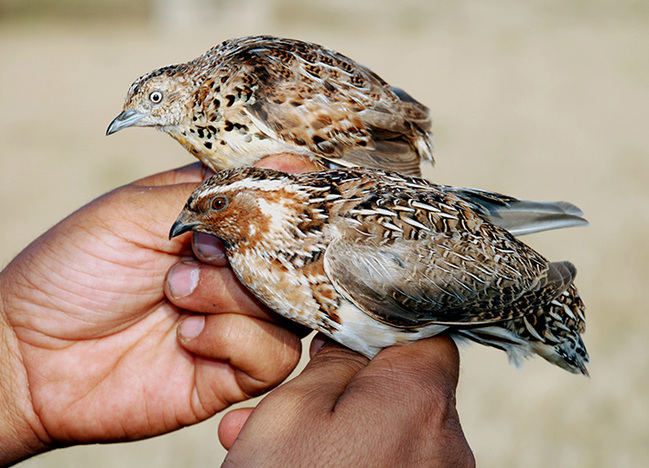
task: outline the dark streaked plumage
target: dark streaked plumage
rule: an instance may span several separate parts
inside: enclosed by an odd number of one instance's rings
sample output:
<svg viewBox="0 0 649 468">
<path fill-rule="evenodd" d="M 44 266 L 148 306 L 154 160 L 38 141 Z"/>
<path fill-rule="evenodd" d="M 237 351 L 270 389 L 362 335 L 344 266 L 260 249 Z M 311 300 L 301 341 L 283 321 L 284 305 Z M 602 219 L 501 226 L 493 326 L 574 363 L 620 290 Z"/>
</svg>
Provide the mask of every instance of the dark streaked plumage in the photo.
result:
<svg viewBox="0 0 649 468">
<path fill-rule="evenodd" d="M 436 185 L 417 178 L 370 169 L 342 169 L 294 175 L 256 168 L 221 171 L 194 191 L 170 232 L 172 237 L 188 230 L 207 232 L 222 238 L 231 264 L 238 277 L 259 299 L 280 314 L 322 332 L 370 358 L 384 347 L 446 332 L 505 350 L 516 364 L 529 354 L 535 353 L 571 372 L 587 374 L 588 357 L 580 335 L 585 329 L 584 306 L 574 285 L 575 267 L 568 262 L 551 262 L 490 221 L 488 210 L 459 196 L 473 191 Z M 502 195 L 478 192 L 483 199 L 518 201 Z"/>
<path fill-rule="evenodd" d="M 433 161 L 429 110 L 402 90 L 392 87 L 369 69 L 334 51 L 312 43 L 266 36 L 252 36 L 224 41 L 199 57 L 186 63 L 160 68 L 137 79 L 128 90 L 123 112 L 108 126 L 107 135 L 129 126 L 153 126 L 169 134 L 206 165 L 214 170 L 250 165 L 265 155 L 282 152 L 306 154 L 343 166 L 367 166 L 420 175 L 420 159 Z"/>
</svg>

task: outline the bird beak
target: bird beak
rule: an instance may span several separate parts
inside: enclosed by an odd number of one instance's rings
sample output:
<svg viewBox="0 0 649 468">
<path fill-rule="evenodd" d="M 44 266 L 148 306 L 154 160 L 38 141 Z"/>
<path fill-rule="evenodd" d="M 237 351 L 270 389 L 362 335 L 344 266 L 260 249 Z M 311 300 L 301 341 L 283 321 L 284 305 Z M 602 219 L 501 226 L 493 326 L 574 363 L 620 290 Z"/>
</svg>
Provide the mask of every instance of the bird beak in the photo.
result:
<svg viewBox="0 0 649 468">
<path fill-rule="evenodd" d="M 144 117 L 148 114 L 136 112 L 132 110 L 128 110 L 120 113 L 110 124 L 106 132 L 107 136 L 112 134 L 126 127 L 131 126 Z"/>
<path fill-rule="evenodd" d="M 183 210 L 174 223 L 171 228 L 169 234 L 169 239 L 171 239 L 182 234 L 186 232 L 191 231 L 195 228 L 198 227 L 199 223 L 195 221 L 188 220 L 185 211 Z"/>
</svg>

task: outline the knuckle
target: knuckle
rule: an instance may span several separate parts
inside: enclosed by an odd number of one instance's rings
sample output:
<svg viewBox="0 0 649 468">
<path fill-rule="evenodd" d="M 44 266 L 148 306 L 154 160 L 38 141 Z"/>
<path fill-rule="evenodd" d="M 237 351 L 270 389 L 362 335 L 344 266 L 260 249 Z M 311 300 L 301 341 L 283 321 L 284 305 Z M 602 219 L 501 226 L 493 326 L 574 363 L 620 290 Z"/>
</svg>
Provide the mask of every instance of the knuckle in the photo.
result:
<svg viewBox="0 0 649 468">
<path fill-rule="evenodd" d="M 368 365 L 369 359 L 358 353 L 349 349 L 333 343 L 327 343 L 319 350 L 314 361 L 323 363 L 324 364 L 338 364 L 351 367 L 359 370 Z"/>
</svg>

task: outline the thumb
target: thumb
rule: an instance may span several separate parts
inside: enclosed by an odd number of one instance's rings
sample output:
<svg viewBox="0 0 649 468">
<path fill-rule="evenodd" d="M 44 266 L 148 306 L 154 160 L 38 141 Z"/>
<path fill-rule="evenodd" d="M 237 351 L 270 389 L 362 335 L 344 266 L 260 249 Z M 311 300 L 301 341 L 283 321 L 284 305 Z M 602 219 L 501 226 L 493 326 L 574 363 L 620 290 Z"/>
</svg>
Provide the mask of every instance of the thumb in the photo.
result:
<svg viewBox="0 0 649 468">
<path fill-rule="evenodd" d="M 369 364 L 359 372 L 355 379 L 354 385 L 349 387 L 337 405 L 343 408 L 346 400 L 354 401 L 358 394 L 372 395 L 378 405 L 392 405 L 396 400 L 403 399 L 404 406 L 412 402 L 412 395 L 417 395 L 423 405 L 441 409 L 455 406 L 455 391 L 458 383 L 459 369 L 459 353 L 453 340 L 446 336 L 438 336 L 421 340 L 405 345 L 392 346 L 383 350 L 371 360 Z M 408 388 L 409 392 L 403 392 L 403 388 Z"/>
<path fill-rule="evenodd" d="M 253 411 L 254 408 L 240 408 L 228 412 L 221 420 L 218 427 L 218 434 L 219 440 L 225 449 L 229 450 L 234 443 L 245 423 Z"/>
</svg>

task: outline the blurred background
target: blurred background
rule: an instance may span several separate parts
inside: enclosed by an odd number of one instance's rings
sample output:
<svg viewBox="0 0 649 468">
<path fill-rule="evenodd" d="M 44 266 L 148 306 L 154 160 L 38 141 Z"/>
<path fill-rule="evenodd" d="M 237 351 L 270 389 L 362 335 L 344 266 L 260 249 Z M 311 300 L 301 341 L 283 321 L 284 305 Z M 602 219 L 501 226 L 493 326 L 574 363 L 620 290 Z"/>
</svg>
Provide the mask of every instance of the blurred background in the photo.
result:
<svg viewBox="0 0 649 468">
<path fill-rule="evenodd" d="M 326 2 L 298 0 L 165 0 L 134 2 L 127 0 L 0 0 L 0 216 L 0 262 L 4 265 L 30 241 L 67 214 L 106 191 L 139 177 L 191 162 L 188 153 L 168 137 L 150 130 L 131 129 L 106 139 L 104 129 L 121 108 L 127 88 L 136 77 L 160 66 L 192 59 L 225 38 L 265 32 L 324 44 L 359 61 L 432 108 L 438 165 L 426 175 L 441 183 L 480 187 L 530 199 L 570 201 L 582 207 L 592 226 L 524 238 L 552 260 L 571 259 L 579 269 L 577 283 L 587 305 L 588 330 L 584 337 L 591 356 L 591 379 L 571 375 L 538 359 L 529 360 L 520 371 L 509 365 L 503 353 L 480 346 L 463 347 L 458 406 L 465 432 L 480 466 L 493 467 L 632 467 L 649 465 L 649 316 L 646 297 L 649 275 L 649 144 L 649 3 L 641 0 L 416 1 L 336 0 Z M 225 456 L 216 436 L 217 418 L 163 437 L 132 443 L 62 449 L 22 463 L 23 467 L 86 466 L 203 466 L 216 464 Z"/>
</svg>

